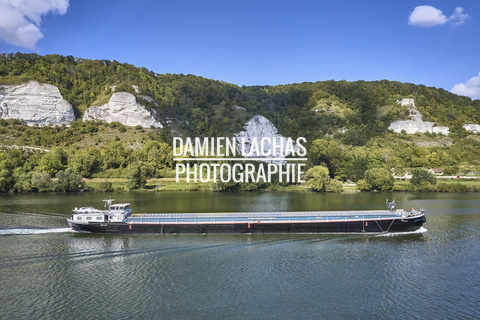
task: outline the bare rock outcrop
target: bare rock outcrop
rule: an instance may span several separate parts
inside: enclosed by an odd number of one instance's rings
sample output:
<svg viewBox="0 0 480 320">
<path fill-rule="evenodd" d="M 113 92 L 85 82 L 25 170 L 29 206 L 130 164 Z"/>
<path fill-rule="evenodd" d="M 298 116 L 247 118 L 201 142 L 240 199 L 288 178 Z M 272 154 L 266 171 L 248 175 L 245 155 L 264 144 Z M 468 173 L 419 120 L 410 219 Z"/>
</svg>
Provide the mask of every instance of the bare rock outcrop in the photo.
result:
<svg viewBox="0 0 480 320">
<path fill-rule="evenodd" d="M 256 115 L 244 125 L 244 130 L 236 134 L 237 146 L 238 152 L 247 158 L 255 157 L 263 157 L 261 153 L 258 152 L 258 149 L 263 149 L 264 154 L 270 154 L 269 158 L 277 158 L 282 159 L 291 153 L 292 149 L 297 150 L 297 146 L 293 144 L 292 140 L 283 136 L 278 134 L 278 130 L 273 123 L 263 116 L 259 115 Z M 263 147 L 253 144 L 260 143 L 263 138 L 267 138 L 263 143 Z"/>
<path fill-rule="evenodd" d="M 395 132 L 400 133 L 404 130 L 407 134 L 424 133 L 428 132 L 433 133 L 441 133 L 445 135 L 449 135 L 449 128 L 444 126 L 438 126 L 433 122 L 423 121 L 423 117 L 421 113 L 417 110 L 413 99 L 405 98 L 397 101 L 397 103 L 408 108 L 411 120 L 403 120 L 393 121 L 388 128 L 389 129 Z"/>
<path fill-rule="evenodd" d="M 462 127 L 466 130 L 471 132 L 475 134 L 480 134 L 480 125 L 478 124 L 466 124 Z"/>
<path fill-rule="evenodd" d="M 139 125 L 145 128 L 148 128 L 152 126 L 157 128 L 161 128 L 164 126 L 154 118 L 154 111 L 149 111 L 137 101 L 136 97 L 132 94 L 127 92 L 117 92 L 112 94 L 109 102 L 101 106 L 92 106 L 85 111 L 83 118 L 84 121 L 98 119 L 108 123 L 115 122 L 119 122 L 128 126 L 135 126 Z"/>
<path fill-rule="evenodd" d="M 64 100 L 60 92 L 56 86 L 48 84 L 42 84 L 36 81 L 28 81 L 30 82 L 18 85 L 4 85 L 0 86 L 0 119 L 18 119 L 23 120 L 26 124 L 31 126 L 36 125 L 42 126 L 49 125 L 68 125 L 75 120 L 74 110 L 72 106 L 68 101 Z"/>
</svg>

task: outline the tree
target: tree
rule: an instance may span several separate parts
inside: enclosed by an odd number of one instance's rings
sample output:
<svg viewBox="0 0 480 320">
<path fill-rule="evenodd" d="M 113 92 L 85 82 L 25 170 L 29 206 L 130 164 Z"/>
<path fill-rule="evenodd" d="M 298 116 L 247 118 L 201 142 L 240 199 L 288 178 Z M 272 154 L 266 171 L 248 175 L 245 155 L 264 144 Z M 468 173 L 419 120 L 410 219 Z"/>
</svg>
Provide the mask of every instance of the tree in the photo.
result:
<svg viewBox="0 0 480 320">
<path fill-rule="evenodd" d="M 47 173 L 39 172 L 33 172 L 31 180 L 31 185 L 33 190 L 40 192 L 49 192 L 53 190 L 53 184 L 51 180 L 51 176 Z"/>
<path fill-rule="evenodd" d="M 384 191 L 391 190 L 395 181 L 391 172 L 385 169 L 381 168 L 368 169 L 370 170 L 365 171 L 364 178 L 366 182 L 370 185 L 372 190 L 379 190 Z"/>
<path fill-rule="evenodd" d="M 55 175 L 59 171 L 64 169 L 67 163 L 67 154 L 64 149 L 58 147 L 54 147 L 50 152 L 46 152 L 43 156 L 39 161 L 39 168 L 41 172 L 47 173 L 50 175 Z"/>
<path fill-rule="evenodd" d="M 312 161 L 314 165 L 319 165 L 325 163 L 329 171 L 330 177 L 334 177 L 336 173 L 339 169 L 342 164 L 342 159 L 343 151 L 340 145 L 337 141 L 333 140 L 318 139 L 313 141 L 312 145 L 309 150 L 309 156 Z"/>
<path fill-rule="evenodd" d="M 68 168 L 64 171 L 59 171 L 56 175 L 57 180 L 56 182 L 59 190 L 65 192 L 80 191 L 85 188 L 85 184 L 83 180 L 82 181 L 82 176 L 74 172 L 74 169 Z"/>
<path fill-rule="evenodd" d="M 144 173 L 144 169 L 142 165 L 142 163 L 134 163 L 136 164 L 132 164 L 127 167 L 127 176 L 129 180 L 128 182 L 128 186 L 130 189 L 134 189 L 143 188 L 146 184 L 147 181 L 146 176 Z"/>
<path fill-rule="evenodd" d="M 411 186 L 417 189 L 419 188 L 434 186 L 436 185 L 436 178 L 433 173 L 426 171 L 428 170 L 420 169 L 414 169 L 412 172 L 412 177 L 410 181 Z"/>
<path fill-rule="evenodd" d="M 172 147 L 166 143 L 153 140 L 149 140 L 143 145 L 142 149 L 136 151 L 133 155 L 137 160 L 142 162 L 145 166 L 146 172 L 143 173 L 149 177 L 156 177 L 160 174 L 161 170 L 172 167 L 173 157 Z"/>
<path fill-rule="evenodd" d="M 25 168 L 22 167 L 14 169 L 13 178 L 15 182 L 13 189 L 14 192 L 30 192 L 32 191 L 31 180 L 32 176 L 32 172 L 27 172 L 23 170 Z"/>
<path fill-rule="evenodd" d="M 78 149 L 69 157 L 68 161 L 69 167 L 73 169 L 77 173 L 83 177 L 90 178 L 97 168 L 98 170 L 100 154 L 97 149 Z"/>
<path fill-rule="evenodd" d="M 356 181 L 363 177 L 365 172 L 369 168 L 368 155 L 367 157 L 368 151 L 366 147 L 356 147 L 351 150 L 345 152 L 345 158 L 344 156 L 346 174 L 351 180 Z"/>
<path fill-rule="evenodd" d="M 7 169 L 0 169 L 0 192 L 8 192 L 13 187 L 14 183 L 12 176 L 11 171 Z"/>
<path fill-rule="evenodd" d="M 103 165 L 105 169 L 114 168 L 114 169 L 122 167 L 127 162 L 127 158 L 129 155 L 129 151 L 125 147 L 124 143 L 117 141 L 112 141 L 104 148 L 103 148 L 101 153 L 103 161 Z"/>
<path fill-rule="evenodd" d="M 327 167 L 321 166 L 316 166 L 307 170 L 305 174 L 305 179 L 307 186 L 309 186 L 312 190 L 317 191 L 325 191 L 326 185 L 329 180 L 329 171 Z"/>
</svg>

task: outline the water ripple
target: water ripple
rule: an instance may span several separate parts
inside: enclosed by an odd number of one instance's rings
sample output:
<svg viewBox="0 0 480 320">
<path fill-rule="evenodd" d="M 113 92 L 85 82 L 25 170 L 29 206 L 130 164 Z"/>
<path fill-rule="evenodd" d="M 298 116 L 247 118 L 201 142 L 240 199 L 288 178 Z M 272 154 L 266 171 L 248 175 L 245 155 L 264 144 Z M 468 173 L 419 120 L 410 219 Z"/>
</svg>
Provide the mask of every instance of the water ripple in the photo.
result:
<svg viewBox="0 0 480 320">
<path fill-rule="evenodd" d="M 480 279 L 476 276 L 480 266 L 479 215 L 440 215 L 429 219 L 428 231 L 413 234 L 357 235 L 183 235 L 101 235 L 64 232 L 2 237 L 0 249 L 0 277 L 2 316 L 6 319 L 76 319 L 81 318 L 104 319 L 252 319 L 265 318 L 288 319 L 296 318 L 309 319 L 329 318 L 342 319 L 362 318 L 369 319 L 414 319 L 435 318 L 472 319 L 480 318 L 478 307 Z"/>
</svg>

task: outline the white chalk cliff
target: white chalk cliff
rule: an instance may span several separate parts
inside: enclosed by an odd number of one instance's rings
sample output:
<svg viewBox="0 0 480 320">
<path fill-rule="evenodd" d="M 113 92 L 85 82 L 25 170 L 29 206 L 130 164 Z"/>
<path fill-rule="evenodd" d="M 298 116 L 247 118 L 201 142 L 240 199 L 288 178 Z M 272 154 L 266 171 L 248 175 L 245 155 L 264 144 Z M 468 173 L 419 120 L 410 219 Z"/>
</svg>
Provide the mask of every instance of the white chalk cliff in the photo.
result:
<svg viewBox="0 0 480 320">
<path fill-rule="evenodd" d="M 252 151 L 252 141 L 255 140 L 259 143 L 262 138 L 269 138 L 264 145 L 264 154 L 267 153 L 272 155 L 268 158 L 284 158 L 291 153 L 288 150 L 287 144 L 291 143 L 288 138 L 278 134 L 278 129 L 266 118 L 260 115 L 256 115 L 244 125 L 244 130 L 236 134 L 237 146 L 239 153 L 248 158 L 255 157 L 264 157 L 256 151 L 254 147 Z M 272 145 L 274 140 L 276 147 Z M 297 150 L 296 146 L 293 147 Z"/>
<path fill-rule="evenodd" d="M 445 135 L 449 135 L 449 128 L 444 126 L 438 126 L 433 122 L 423 121 L 421 113 L 417 110 L 413 99 L 405 98 L 397 101 L 397 103 L 408 108 L 410 115 L 411 120 L 405 120 L 393 121 L 387 129 L 392 130 L 400 134 L 404 129 L 407 134 L 423 133 L 427 132 L 434 133 L 441 133 Z"/>
<path fill-rule="evenodd" d="M 474 133 L 475 134 L 479 134 L 480 132 L 480 125 L 478 124 L 466 124 L 462 127 L 466 130 Z"/>
<path fill-rule="evenodd" d="M 145 128 L 148 128 L 152 126 L 157 128 L 161 128 L 164 126 L 155 119 L 154 114 L 139 103 L 137 102 L 136 98 L 133 94 L 126 92 L 117 92 L 112 94 L 109 102 L 101 106 L 92 106 L 85 111 L 83 118 L 84 121 L 98 119 L 108 123 L 115 122 L 119 122 L 128 126 L 135 126 L 139 125 Z"/>
<path fill-rule="evenodd" d="M 35 81 L 28 81 L 30 82 L 18 85 L 0 85 L 0 119 L 17 119 L 24 120 L 25 124 L 32 126 L 35 125 L 43 126 L 48 125 L 68 125 L 75 120 L 74 110 L 72 106 L 68 101 L 64 100 L 60 92 L 56 86 L 48 84 L 42 84 Z"/>
</svg>

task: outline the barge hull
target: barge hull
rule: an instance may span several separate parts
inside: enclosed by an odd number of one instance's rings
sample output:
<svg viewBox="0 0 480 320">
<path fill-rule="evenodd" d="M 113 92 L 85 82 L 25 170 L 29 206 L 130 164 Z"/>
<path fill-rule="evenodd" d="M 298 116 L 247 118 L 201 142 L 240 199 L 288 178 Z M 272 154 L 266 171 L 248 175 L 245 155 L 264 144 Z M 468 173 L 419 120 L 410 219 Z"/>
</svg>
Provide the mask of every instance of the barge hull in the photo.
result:
<svg viewBox="0 0 480 320">
<path fill-rule="evenodd" d="M 415 231 L 421 228 L 426 220 L 424 216 L 407 219 L 372 220 L 356 221 L 325 222 L 285 223 L 210 223 L 172 224 L 150 223 L 129 223 L 125 222 L 105 223 L 99 223 L 91 222 L 87 224 L 70 224 L 74 230 L 81 232 L 106 233 L 118 233 L 135 234 L 142 233 L 165 234 L 190 234 L 194 233 L 198 234 L 221 233 L 245 233 L 247 234 L 260 233 L 359 233 L 408 232 Z"/>
</svg>

